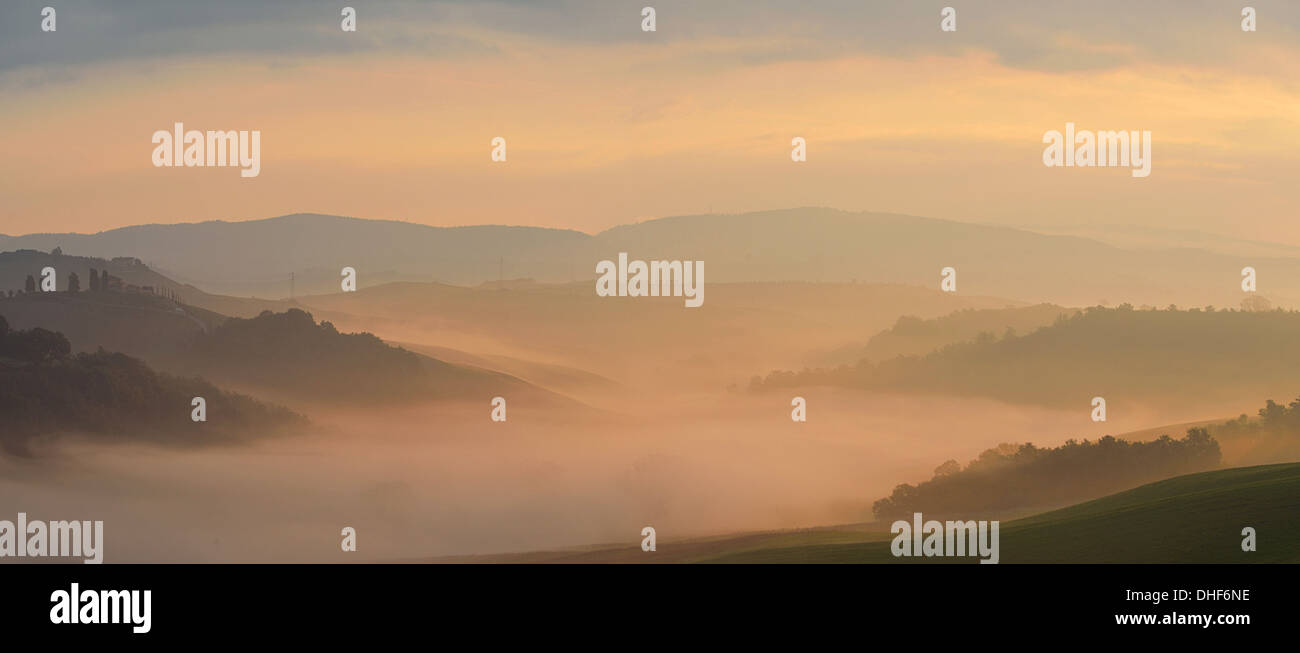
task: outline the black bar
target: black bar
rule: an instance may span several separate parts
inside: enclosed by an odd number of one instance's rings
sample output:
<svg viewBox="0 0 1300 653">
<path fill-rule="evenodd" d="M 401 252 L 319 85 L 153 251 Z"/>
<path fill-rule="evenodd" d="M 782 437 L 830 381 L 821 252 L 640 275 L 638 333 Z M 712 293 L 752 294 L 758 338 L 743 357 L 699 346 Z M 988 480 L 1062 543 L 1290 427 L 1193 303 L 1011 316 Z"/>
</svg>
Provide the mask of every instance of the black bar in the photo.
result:
<svg viewBox="0 0 1300 653">
<path fill-rule="evenodd" d="M 1296 567 L 1291 565 L 794 565 L 358 565 L 3 565 L 0 616 L 7 632 L 25 632 L 46 643 L 76 640 L 138 644 L 230 641 L 252 643 L 273 635 L 303 642 L 370 639 L 428 641 L 435 648 L 481 648 L 453 644 L 468 636 L 479 643 L 577 641 L 676 648 L 700 628 L 735 642 L 818 641 L 833 634 L 869 645 L 885 634 L 912 634 L 917 644 L 957 645 L 976 641 L 957 636 L 1015 638 L 1035 633 L 1118 641 L 1255 641 L 1259 637 L 1285 634 L 1294 620 Z M 135 634 L 130 624 L 51 624 L 51 594 L 74 583 L 80 590 L 151 590 L 150 633 Z M 1116 624 L 1116 615 L 1185 615 L 1249 616 L 1249 625 Z M 1170 593 L 1159 603 L 1134 598 L 1128 591 Z M 1196 600 L 1200 591 L 1229 590 L 1217 600 Z M 1175 600 L 1174 590 L 1190 591 L 1189 600 Z M 1047 640 L 1026 640 L 1024 644 L 1047 645 Z"/>
</svg>

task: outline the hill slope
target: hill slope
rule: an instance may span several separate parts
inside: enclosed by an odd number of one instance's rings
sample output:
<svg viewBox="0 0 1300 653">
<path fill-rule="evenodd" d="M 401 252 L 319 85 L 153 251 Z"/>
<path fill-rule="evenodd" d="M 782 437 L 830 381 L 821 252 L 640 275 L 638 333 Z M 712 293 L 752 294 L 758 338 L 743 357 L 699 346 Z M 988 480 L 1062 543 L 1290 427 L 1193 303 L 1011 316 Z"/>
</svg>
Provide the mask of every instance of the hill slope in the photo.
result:
<svg viewBox="0 0 1300 653">
<path fill-rule="evenodd" d="M 1300 509 L 1300 464 L 1292 463 L 1214 471 L 1177 477 L 1071 507 L 1004 524 L 1001 533 L 1001 562 L 1006 563 L 1195 563 L 1300 562 L 1300 523 L 1293 517 Z M 891 562 L 903 560 L 892 556 L 888 540 L 857 544 L 796 547 L 717 556 L 715 562 Z M 1241 551 L 1241 529 L 1252 526 L 1267 545 L 1252 553 Z"/>
<path fill-rule="evenodd" d="M 62 333 L 75 352 L 94 352 L 101 348 L 142 359 L 155 369 L 186 377 L 198 375 L 242 388 L 274 392 L 278 398 L 348 400 L 387 398 L 410 401 L 457 397 L 488 398 L 505 392 L 556 401 L 560 397 L 509 375 L 467 365 L 457 365 L 389 346 L 370 333 L 340 333 L 323 321 L 319 329 L 309 314 L 292 307 L 280 314 L 264 310 L 249 318 L 231 317 L 150 292 L 89 291 L 84 281 L 80 292 L 66 291 L 67 279 L 73 271 L 88 280 L 90 269 L 105 270 L 123 282 L 163 291 L 176 290 L 175 296 L 205 298 L 215 305 L 232 304 L 243 310 L 276 303 L 209 295 L 177 283 L 133 259 L 106 260 L 28 251 L 0 253 L 0 273 L 19 280 L 29 274 L 38 276 L 43 266 L 56 266 L 60 291 L 23 293 L 0 297 L 0 314 L 14 330 L 37 328 Z"/>
<path fill-rule="evenodd" d="M 284 313 L 265 312 L 252 319 L 231 318 L 210 333 L 197 339 L 194 346 L 183 358 L 186 366 L 204 377 L 301 398 L 348 402 L 425 401 L 449 398 L 487 399 L 505 392 L 543 394 L 541 390 L 509 375 L 455 365 L 389 345 L 370 333 L 340 333 L 329 321 L 316 322 L 311 314 L 294 308 Z"/>
<path fill-rule="evenodd" d="M 202 334 L 216 327 L 225 320 L 224 316 L 192 306 L 184 306 L 155 295 L 108 292 L 41 292 L 0 299 L 0 312 L 16 330 L 39 327 L 63 333 L 70 341 L 75 351 L 92 352 L 101 347 L 109 351 L 121 352 L 157 363 L 165 359 L 172 359 L 189 349 Z"/>
<path fill-rule="evenodd" d="M 265 310 L 286 310 L 294 305 L 288 302 L 211 294 L 191 285 L 181 283 L 159 272 L 137 258 L 122 256 L 111 250 L 104 253 L 103 257 L 59 254 L 33 250 L 0 251 L 0 292 L 21 291 L 29 274 L 39 280 L 42 269 L 48 266 L 56 269 L 57 287 L 59 291 L 66 291 L 71 273 L 77 273 L 83 293 L 90 289 L 89 270 L 106 271 L 126 284 L 142 287 L 150 287 L 173 294 L 188 306 L 193 306 L 224 315 L 239 317 L 251 317 Z M 7 238 L 0 237 L 0 249 Z M 139 247 L 128 247 L 135 251 Z"/>
<path fill-rule="evenodd" d="M 1300 522 L 1294 518 L 1300 511 L 1300 462 L 1213 471 L 1176 477 L 1063 509 L 1001 524 L 1000 563 L 1300 563 Z M 895 558 L 890 551 L 891 535 L 884 524 L 846 526 L 791 532 L 762 533 L 676 542 L 660 537 L 656 553 L 648 555 L 635 545 L 577 551 L 544 552 L 494 557 L 490 561 L 541 562 L 583 562 L 846 563 L 891 563 L 920 564 L 953 562 L 945 558 Z M 1241 550 L 1241 529 L 1247 526 L 1257 529 L 1259 550 L 1248 553 Z M 976 558 L 958 559 L 972 564 Z"/>
<path fill-rule="evenodd" d="M 874 364 L 868 362 L 826 370 L 773 373 L 754 387 L 763 389 L 826 385 L 878 390 L 991 397 L 1012 402 L 1054 406 L 1088 406 L 1094 396 L 1105 397 L 1110 411 L 1125 402 L 1184 406 L 1189 401 L 1238 401 L 1260 396 L 1292 396 L 1300 363 L 1295 333 L 1300 330 L 1300 312 L 1139 310 L 1123 307 L 1116 309 L 1092 308 L 1025 335 L 998 338 L 989 336 L 943 348 L 924 357 L 900 357 Z"/>
<path fill-rule="evenodd" d="M 346 293 L 300 297 L 301 305 L 343 329 L 371 331 L 395 340 L 449 347 L 480 355 L 501 355 L 585 370 L 632 387 L 723 387 L 746 382 L 752 372 L 802 361 L 808 350 L 857 341 L 891 324 L 899 314 L 934 316 L 965 308 L 1007 306 L 1007 300 L 954 295 L 937 290 L 903 285 L 779 283 L 710 284 L 704 306 L 684 309 L 681 298 L 598 297 L 587 284 L 520 283 L 509 287 L 484 285 L 470 288 L 430 283 L 393 283 Z"/>
<path fill-rule="evenodd" d="M 1027 333 L 1051 324 L 1060 316 L 1072 314 L 1074 310 L 1049 304 L 1030 306 L 983 309 L 966 309 L 933 319 L 924 319 L 909 315 L 900 317 L 894 326 L 874 335 L 864 346 L 848 346 L 810 358 L 810 363 L 815 366 L 831 366 L 843 364 L 854 364 L 861 360 L 876 362 L 906 355 L 924 355 L 948 345 L 973 339 L 984 333 L 1000 336 L 1010 333 Z"/>
<path fill-rule="evenodd" d="M 157 373 L 142 361 L 117 352 L 71 353 L 71 345 L 61 334 L 43 329 L 11 330 L 4 318 L 0 316 L 0 447 L 11 454 L 30 455 L 34 440 L 68 434 L 92 436 L 96 441 L 147 441 L 180 446 L 188 446 L 255 439 L 286 428 L 305 425 L 304 419 L 286 409 L 223 390 L 201 379 L 178 377 Z M 192 421 L 192 399 L 202 396 L 213 421 Z"/>
</svg>

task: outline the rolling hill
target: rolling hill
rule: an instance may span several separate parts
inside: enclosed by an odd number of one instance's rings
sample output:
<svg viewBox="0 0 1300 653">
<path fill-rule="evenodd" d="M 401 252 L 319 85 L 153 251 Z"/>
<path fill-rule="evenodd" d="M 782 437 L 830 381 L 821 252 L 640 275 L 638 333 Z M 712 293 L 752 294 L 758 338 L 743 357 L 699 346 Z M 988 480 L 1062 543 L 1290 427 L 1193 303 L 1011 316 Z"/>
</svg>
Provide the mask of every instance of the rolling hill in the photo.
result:
<svg viewBox="0 0 1300 653">
<path fill-rule="evenodd" d="M 916 393 L 990 397 L 1010 402 L 1051 406 L 1088 406 L 1095 396 L 1105 397 L 1110 410 L 1121 404 L 1182 405 L 1238 401 L 1260 396 L 1292 396 L 1300 363 L 1295 334 L 1300 328 L 1300 312 L 1275 310 L 1263 312 L 1183 310 L 1137 310 L 1124 306 L 1115 309 L 1091 308 L 1024 335 L 986 336 L 947 347 L 924 356 L 902 356 L 877 363 L 862 361 L 858 365 L 796 372 L 775 372 L 753 384 L 754 389 L 765 390 L 823 385 Z"/>
<path fill-rule="evenodd" d="M 1294 518 L 1300 510 L 1300 462 L 1228 469 L 1179 476 L 1073 506 L 1000 524 L 1000 563 L 1209 563 L 1300 563 L 1300 522 Z M 460 562 L 594 563 L 599 562 L 640 563 L 665 562 L 744 563 L 890 563 L 913 564 L 973 563 L 977 558 L 896 558 L 891 554 L 888 524 L 877 523 L 675 541 L 660 536 L 656 553 L 644 553 L 636 544 L 450 560 Z M 1257 529 L 1258 551 L 1243 553 L 1241 530 L 1248 526 Z"/>
<path fill-rule="evenodd" d="M 33 444 L 64 435 L 87 436 L 99 442 L 123 442 L 144 441 L 177 446 L 187 446 L 244 441 L 266 436 L 283 429 L 305 426 L 305 419 L 285 409 L 221 389 L 203 380 L 157 373 L 142 361 L 123 354 L 103 351 L 72 353 L 70 344 L 61 334 L 41 328 L 12 330 L 0 315 L 0 414 L 4 417 L 0 435 L 0 449 L 21 456 L 33 455 Z M 202 396 L 213 420 L 191 420 L 192 400 Z"/>
<path fill-rule="evenodd" d="M 75 351 L 92 352 L 99 348 L 125 353 L 157 363 L 175 359 L 191 348 L 199 337 L 224 322 L 225 316 L 193 306 L 182 305 L 159 296 L 149 294 L 106 292 L 38 292 L 0 299 L 0 315 L 4 315 L 15 329 L 39 327 L 63 333 L 71 342 Z"/>
<path fill-rule="evenodd" d="M 265 312 L 254 318 L 230 318 L 210 333 L 199 337 L 181 359 L 184 367 L 206 378 L 290 397 L 345 403 L 377 404 L 461 398 L 488 399 L 495 395 L 560 397 L 505 374 L 448 363 L 387 344 L 370 333 L 341 333 L 328 321 L 317 323 L 312 315 L 296 308 L 283 313 Z"/>
<path fill-rule="evenodd" d="M 1235 306 L 1243 299 L 1239 284 L 1242 267 L 1254 266 L 1260 274 L 1260 292 L 1281 306 L 1300 306 L 1300 259 L 1281 250 L 1246 254 L 1192 248 L 1124 249 L 1086 238 L 887 213 L 853 213 L 822 208 L 799 208 L 734 215 L 697 215 L 664 218 L 615 227 L 594 235 L 568 230 L 502 226 L 434 227 L 400 222 L 300 214 L 251 221 L 132 226 L 93 234 L 38 234 L 0 237 L 0 249 L 60 247 L 82 256 L 134 256 L 174 278 L 212 292 L 244 296 L 287 297 L 293 272 L 299 294 L 317 294 L 337 289 L 342 267 L 355 267 L 362 287 L 395 281 L 433 281 L 466 286 L 506 278 L 531 278 L 542 282 L 561 283 L 594 279 L 594 263 L 627 251 L 633 258 L 707 261 L 709 282 L 839 282 L 898 283 L 937 288 L 941 268 L 958 269 L 958 292 L 1068 305 L 1119 304 Z"/>
<path fill-rule="evenodd" d="M 388 220 L 367 220 L 315 214 L 298 214 L 240 222 L 217 221 L 168 225 L 139 225 L 92 234 L 36 234 L 18 237 L 0 236 L 0 249 L 29 248 L 47 250 L 57 246 L 67 251 L 90 256 L 135 256 L 176 279 L 219 293 L 240 296 L 287 297 L 290 291 L 289 273 L 294 272 L 299 293 L 338 291 L 341 267 L 357 268 L 362 285 L 408 280 L 471 284 L 498 278 L 506 259 L 512 265 L 504 271 L 511 276 L 526 276 L 567 281 L 590 276 L 582 264 L 582 276 L 570 276 L 571 253 L 589 236 L 574 231 L 526 227 L 480 226 L 442 228 Z"/>
<path fill-rule="evenodd" d="M 374 332 L 395 341 L 452 348 L 480 356 L 503 356 L 582 370 L 631 387 L 720 388 L 744 384 L 754 369 L 801 362 L 810 348 L 828 347 L 859 340 L 890 325 L 901 314 L 935 316 L 966 308 L 1005 307 L 1011 302 L 994 298 L 951 295 L 938 290 L 896 284 L 804 283 L 720 283 L 709 286 L 704 306 L 686 310 L 680 298 L 639 298 L 597 297 L 587 284 L 506 283 L 465 287 L 442 284 L 405 282 L 379 285 L 354 292 L 299 297 L 299 304 L 342 328 Z"/>
<path fill-rule="evenodd" d="M 245 390 L 268 392 L 280 399 L 320 399 L 341 400 L 384 397 L 408 401 L 466 397 L 483 398 L 510 392 L 513 397 L 566 402 L 570 400 L 509 375 L 471 365 L 458 365 L 386 345 L 373 335 L 340 333 L 330 325 L 316 325 L 310 315 L 293 307 L 276 315 L 265 309 L 249 318 L 231 317 L 184 302 L 185 297 L 206 299 L 212 306 L 234 305 L 248 310 L 265 304 L 213 295 L 182 286 L 133 259 L 106 260 L 36 252 L 8 252 L 0 254 L 0 273 L 10 272 L 10 278 L 24 278 L 11 271 L 33 269 L 36 276 L 46 264 L 62 271 L 61 291 L 24 293 L 0 297 L 0 313 L 14 329 L 42 328 L 64 334 L 74 352 L 92 353 L 102 349 L 141 359 L 156 369 L 184 377 L 199 376 Z M 90 269 L 106 270 L 124 282 L 164 290 L 178 290 L 174 298 L 135 289 L 131 290 L 66 292 L 66 276 L 81 269 L 87 279 Z M 276 321 L 289 325 L 287 329 L 271 326 Z"/>
<path fill-rule="evenodd" d="M 810 365 L 815 367 L 857 363 L 862 360 L 877 362 L 901 356 L 927 354 L 948 345 L 973 339 L 984 333 L 1001 336 L 1007 333 L 1028 333 L 1053 323 L 1058 317 L 1071 314 L 1075 310 L 1049 304 L 1031 306 L 981 309 L 966 309 L 935 318 L 924 319 L 914 316 L 902 316 L 892 327 L 874 335 L 865 345 L 846 346 L 829 352 L 810 357 Z"/>
<path fill-rule="evenodd" d="M 126 284 L 140 287 L 149 287 L 174 294 L 186 305 L 227 316 L 250 317 L 264 310 L 285 310 L 294 306 L 291 302 L 211 294 L 191 285 L 178 282 L 133 257 L 118 256 L 110 251 L 102 257 L 74 255 L 24 249 L 15 251 L 0 251 L 0 292 L 7 296 L 9 291 L 22 291 L 26 277 L 30 275 L 38 279 L 43 268 L 52 267 L 56 270 L 57 288 L 61 291 L 67 290 L 70 273 L 77 273 L 83 291 L 89 290 L 89 270 L 106 271 Z"/>
</svg>

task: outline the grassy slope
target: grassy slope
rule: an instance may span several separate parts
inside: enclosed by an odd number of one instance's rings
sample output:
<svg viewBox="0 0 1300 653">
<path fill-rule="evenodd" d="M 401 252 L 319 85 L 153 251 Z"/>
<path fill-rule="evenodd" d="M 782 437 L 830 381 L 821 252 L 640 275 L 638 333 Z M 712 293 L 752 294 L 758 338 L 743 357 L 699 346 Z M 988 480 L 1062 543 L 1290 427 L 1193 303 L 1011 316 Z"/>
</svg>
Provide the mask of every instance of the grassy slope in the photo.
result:
<svg viewBox="0 0 1300 653">
<path fill-rule="evenodd" d="M 1008 563 L 1082 562 L 1087 563 L 1165 563 L 1300 562 L 1300 463 L 1226 469 L 1172 478 L 1085 503 L 1004 524 L 1001 534 L 1001 562 Z M 886 539 L 877 542 L 842 545 L 819 545 L 718 555 L 713 562 L 894 562 Z M 1257 552 L 1242 553 L 1240 530 L 1247 525 L 1255 528 L 1260 539 Z"/>
<path fill-rule="evenodd" d="M 1175 563 L 1300 562 L 1300 462 L 1228 469 L 1176 477 L 1070 507 L 1002 524 L 1000 543 L 1001 563 Z M 792 532 L 751 534 L 676 542 L 661 540 L 654 555 L 632 547 L 485 557 L 484 562 L 680 562 L 761 563 L 915 563 L 952 562 L 958 559 L 893 558 L 889 549 L 891 535 L 871 526 L 860 525 Z M 1244 526 L 1255 527 L 1258 539 L 1256 553 L 1242 553 L 1240 532 Z"/>
</svg>

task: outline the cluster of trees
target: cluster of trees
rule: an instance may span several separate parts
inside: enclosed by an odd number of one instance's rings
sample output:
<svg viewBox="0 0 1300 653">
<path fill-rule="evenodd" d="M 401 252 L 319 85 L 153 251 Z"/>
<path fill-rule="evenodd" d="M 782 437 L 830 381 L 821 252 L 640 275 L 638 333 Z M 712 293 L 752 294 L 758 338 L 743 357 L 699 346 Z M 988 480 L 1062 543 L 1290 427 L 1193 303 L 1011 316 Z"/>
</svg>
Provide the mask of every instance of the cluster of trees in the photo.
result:
<svg viewBox="0 0 1300 653">
<path fill-rule="evenodd" d="M 71 351 L 71 345 L 63 334 L 40 328 L 16 331 L 11 330 L 6 319 L 0 314 L 0 358 L 22 363 L 44 363 L 67 357 Z"/>
<path fill-rule="evenodd" d="M 101 259 L 82 257 L 64 257 L 61 247 L 55 247 L 48 254 L 32 249 L 20 249 L 6 253 L 25 260 L 25 266 L 42 267 L 48 265 L 55 267 L 61 279 L 61 285 L 67 292 L 76 293 L 83 291 L 83 276 L 74 271 L 63 272 L 68 268 L 89 262 L 101 261 L 119 271 L 126 270 L 141 273 L 149 273 L 149 268 L 137 257 L 115 257 L 108 261 Z M 90 266 L 87 283 L 84 288 L 92 292 L 123 291 L 130 293 L 141 293 L 161 296 L 179 304 L 183 303 L 178 294 L 164 287 L 138 286 L 123 282 L 121 278 L 112 276 L 107 268 L 100 270 Z M 42 291 L 42 277 L 28 273 L 21 290 L 0 290 L 0 297 L 11 297 L 24 294 L 34 294 Z M 48 260 L 51 256 L 58 260 L 54 264 Z M 58 291 L 56 287 L 48 292 Z"/>
<path fill-rule="evenodd" d="M 1064 505 L 1092 499 L 1165 478 L 1213 469 L 1221 464 L 1220 444 L 1203 428 L 1191 428 L 1181 440 L 1165 435 L 1151 442 L 1133 442 L 1106 436 L 1094 442 L 1071 440 L 1057 448 L 1038 448 L 1031 444 L 1006 444 L 987 450 L 964 467 L 951 459 L 936 469 L 932 479 L 915 485 L 899 484 L 889 496 L 873 503 L 874 515 L 881 520 L 910 519 L 915 511 L 938 517 L 971 518 Z"/>
<path fill-rule="evenodd" d="M 121 280 L 111 276 L 107 269 L 101 270 L 90 268 L 88 290 L 92 292 L 108 292 L 113 284 L 113 279 Z M 126 289 L 131 292 L 141 292 L 161 296 L 179 304 L 183 303 L 179 295 L 167 288 L 155 288 L 151 286 L 137 287 L 127 285 Z M 82 288 L 80 276 L 75 272 L 70 272 L 67 276 L 67 291 L 73 293 L 81 292 Z M 23 293 L 32 294 L 37 293 L 39 282 L 35 276 L 30 274 L 26 277 Z M 7 296 L 14 297 L 14 291 L 10 290 Z M 138 263 L 138 259 L 131 260 Z"/>
<path fill-rule="evenodd" d="M 1300 460 L 1300 397 L 1287 404 L 1279 404 L 1270 399 L 1257 412 L 1257 418 L 1251 418 L 1244 414 L 1233 420 L 1211 426 L 1210 430 L 1224 445 L 1225 453 L 1235 465 L 1264 464 Z"/>
<path fill-rule="evenodd" d="M 1114 309 L 1096 307 L 1059 317 L 1053 324 L 1024 335 L 1008 333 L 1000 337 L 987 333 L 968 341 L 951 344 L 923 356 L 901 356 L 876 363 L 863 359 L 859 364 L 831 369 L 774 372 L 765 378 L 755 377 L 750 386 L 754 389 L 823 385 L 855 387 L 865 389 L 992 397 L 1009 401 L 1059 406 L 1074 405 L 1100 392 L 1133 400 L 1181 401 L 1191 394 L 1208 399 L 1236 399 L 1246 392 L 1261 394 L 1294 378 L 1294 370 L 1300 367 L 1300 350 L 1293 343 L 1300 326 L 1300 312 L 1276 310 L 1265 312 L 1221 311 L 1210 309 L 1139 311 L 1126 304 Z"/>
<path fill-rule="evenodd" d="M 976 339 L 992 340 L 999 334 L 1006 338 L 1021 333 L 1027 333 L 1051 324 L 1060 316 L 1071 314 L 1073 310 L 1050 304 L 1040 304 L 1034 306 L 994 309 L 964 309 L 933 319 L 924 319 L 909 315 L 900 316 L 892 327 L 873 336 L 854 361 L 864 359 L 879 361 L 903 355 L 922 355 L 941 348 L 948 344 Z"/>
<path fill-rule="evenodd" d="M 104 269 L 102 278 L 93 267 L 89 273 L 89 290 L 96 291 L 107 289 L 109 276 L 108 271 Z M 67 277 L 67 292 L 81 292 L 81 280 L 76 272 L 71 272 Z M 34 275 L 28 274 L 24 283 L 24 292 L 28 294 L 37 293 L 38 281 Z M 14 295 L 11 290 L 9 296 Z"/>
<path fill-rule="evenodd" d="M 113 440 L 147 440 L 178 444 L 210 443 L 214 440 L 237 440 L 302 422 L 301 417 L 283 408 L 269 406 L 245 396 L 228 393 L 201 379 L 175 377 L 155 372 L 140 360 L 118 353 L 103 352 L 71 354 L 68 341 L 62 334 L 38 328 L 14 332 L 0 315 L 0 413 L 4 420 L 0 433 L 0 446 L 10 453 L 28 455 L 32 440 L 45 434 L 80 433 Z M 204 397 L 210 421 L 196 423 L 191 420 L 191 402 L 194 397 Z"/>
<path fill-rule="evenodd" d="M 197 341 L 192 352 L 193 366 L 206 375 L 274 389 L 292 395 L 317 398 L 399 398 L 427 391 L 428 373 L 418 355 L 399 347 L 390 346 L 371 333 L 341 333 L 328 321 L 316 323 L 310 313 L 297 309 L 291 309 L 284 313 L 265 311 L 251 319 L 231 318 Z"/>
<path fill-rule="evenodd" d="M 1265 432 L 1293 436 L 1300 436 L 1300 396 L 1286 405 L 1279 404 L 1271 399 L 1267 400 L 1264 406 L 1258 410 L 1258 419 L 1250 419 L 1245 413 L 1237 418 L 1214 427 L 1214 433 L 1226 436 L 1233 436 Z"/>
</svg>

